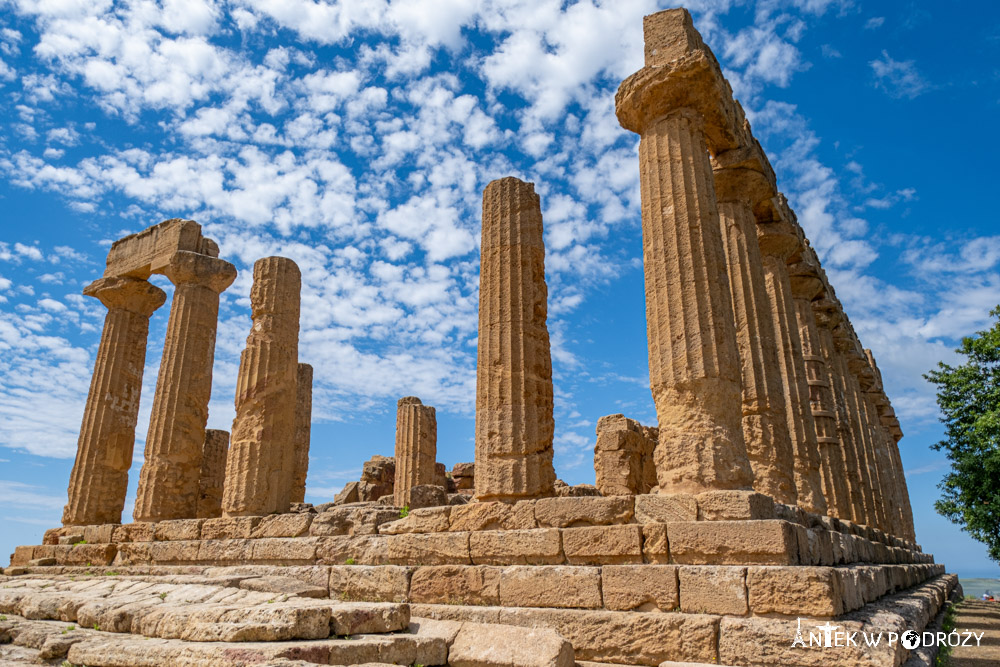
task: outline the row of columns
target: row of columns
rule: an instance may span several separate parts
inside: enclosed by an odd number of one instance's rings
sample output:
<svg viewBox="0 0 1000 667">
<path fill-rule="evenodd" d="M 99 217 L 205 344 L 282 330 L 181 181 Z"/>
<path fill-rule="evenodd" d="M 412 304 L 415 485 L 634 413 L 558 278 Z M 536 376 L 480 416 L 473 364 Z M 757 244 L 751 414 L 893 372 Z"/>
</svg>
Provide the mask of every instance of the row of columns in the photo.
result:
<svg viewBox="0 0 1000 667">
<path fill-rule="evenodd" d="M 97 298 L 108 308 L 84 413 L 63 518 L 65 526 L 120 523 L 132 461 L 150 318 L 165 301 L 166 293 L 146 280 L 150 272 L 161 273 L 173 282 L 174 288 L 133 518 L 139 521 L 285 512 L 292 502 L 303 502 L 310 436 L 312 367 L 297 362 L 300 276 L 293 261 L 283 258 L 264 258 L 255 265 L 252 295 L 253 325 L 240 365 L 232 446 L 227 431 L 206 430 L 211 389 L 220 295 L 236 279 L 236 268 L 218 257 L 213 241 L 197 238 L 203 252 L 177 250 L 164 261 L 146 262 L 144 278 L 133 275 L 103 277 L 86 287 L 83 294 Z M 188 221 L 167 221 L 135 237 L 163 237 L 180 228 L 184 234 L 197 225 Z M 137 253 L 156 254 L 134 241 Z M 117 258 L 124 254 L 120 247 L 112 246 Z"/>
<path fill-rule="evenodd" d="M 767 160 L 742 117 L 714 60 L 684 10 L 670 10 L 646 18 L 646 67 L 621 85 L 616 102 L 620 123 L 640 135 L 639 159 L 650 381 L 661 431 L 656 460 L 660 493 L 752 488 L 785 503 L 876 527 L 912 540 L 914 535 L 897 444 L 901 433 L 880 384 L 873 360 L 861 365 L 859 345 L 794 217 L 778 192 Z M 672 79 L 672 68 L 685 61 L 696 66 Z"/>
</svg>

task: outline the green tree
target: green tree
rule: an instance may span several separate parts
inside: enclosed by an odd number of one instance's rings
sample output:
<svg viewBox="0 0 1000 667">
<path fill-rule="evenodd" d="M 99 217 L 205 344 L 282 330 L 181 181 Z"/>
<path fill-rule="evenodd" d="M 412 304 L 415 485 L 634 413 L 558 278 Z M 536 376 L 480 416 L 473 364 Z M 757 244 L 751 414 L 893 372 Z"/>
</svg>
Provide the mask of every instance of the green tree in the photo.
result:
<svg viewBox="0 0 1000 667">
<path fill-rule="evenodd" d="M 946 439 L 933 446 L 938 450 L 945 450 L 953 468 L 938 486 L 944 492 L 935 505 L 937 511 L 987 546 L 990 558 L 1000 563 L 1000 305 L 990 312 L 997 320 L 990 329 L 965 338 L 957 351 L 966 358 L 965 363 L 953 367 L 940 361 L 937 369 L 924 376 L 938 387 L 937 398 L 946 432 Z"/>
</svg>

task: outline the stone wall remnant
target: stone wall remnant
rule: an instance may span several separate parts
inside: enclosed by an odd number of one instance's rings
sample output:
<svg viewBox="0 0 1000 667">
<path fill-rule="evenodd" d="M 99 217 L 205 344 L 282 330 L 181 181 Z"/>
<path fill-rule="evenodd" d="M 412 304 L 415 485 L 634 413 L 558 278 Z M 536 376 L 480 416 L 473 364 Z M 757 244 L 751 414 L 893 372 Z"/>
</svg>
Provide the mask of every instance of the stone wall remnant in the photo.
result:
<svg viewBox="0 0 1000 667">
<path fill-rule="evenodd" d="M 418 397 L 408 396 L 400 399 L 397 403 L 397 411 L 395 445 L 395 468 L 393 493 L 395 505 L 400 507 L 410 505 L 410 492 L 413 487 L 424 485 L 434 485 L 440 480 L 436 480 L 437 427 L 435 407 L 423 405 Z"/>
<path fill-rule="evenodd" d="M 602 496 L 648 494 L 657 484 L 654 452 L 657 444 L 658 429 L 654 427 L 645 427 L 635 420 L 627 418 L 621 414 L 603 416 L 598 420 L 596 431 L 597 437 L 594 462 L 596 477 L 596 487 Z"/>
<path fill-rule="evenodd" d="M 217 518 L 222 516 L 222 500 L 224 487 L 227 458 L 229 447 L 229 431 L 214 429 L 207 429 L 202 454 L 201 472 L 199 487 L 199 495 L 196 518 Z"/>
</svg>

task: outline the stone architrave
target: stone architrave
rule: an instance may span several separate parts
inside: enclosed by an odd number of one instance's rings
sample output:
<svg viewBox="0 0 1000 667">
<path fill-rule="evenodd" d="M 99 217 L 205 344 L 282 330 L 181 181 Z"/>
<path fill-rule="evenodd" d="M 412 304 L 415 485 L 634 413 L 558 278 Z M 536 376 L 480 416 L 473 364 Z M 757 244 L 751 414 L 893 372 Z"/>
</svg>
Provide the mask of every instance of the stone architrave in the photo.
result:
<svg viewBox="0 0 1000 667">
<path fill-rule="evenodd" d="M 809 388 L 806 377 L 801 343 L 786 260 L 798 248 L 798 239 L 788 222 L 772 221 L 757 225 L 758 239 L 762 253 L 765 283 L 770 303 L 774 329 L 776 333 L 778 365 L 782 382 L 788 428 L 794 452 L 794 473 L 799 507 L 818 514 L 827 514 L 828 506 L 823 490 L 819 450 L 813 417 L 809 404 Z"/>
<path fill-rule="evenodd" d="M 715 185 L 718 198 L 722 237 L 726 255 L 741 366 L 742 386 L 742 420 L 744 440 L 754 476 L 754 489 L 783 503 L 793 505 L 798 502 L 794 473 L 794 457 L 777 357 L 777 344 L 752 205 L 766 198 L 772 188 L 760 172 L 742 168 L 715 169 Z"/>
<path fill-rule="evenodd" d="M 545 281 L 543 227 L 539 199 L 532 184 L 508 177 L 493 181 L 484 189 L 483 200 L 475 441 L 476 465 L 475 486 L 477 499 L 513 501 L 523 498 L 552 496 L 556 474 L 552 465 L 554 428 L 551 360 L 547 324 L 547 289 Z"/>
<path fill-rule="evenodd" d="M 656 472 L 653 456 L 658 439 L 656 427 L 644 427 L 640 423 L 621 414 L 602 416 L 598 421 L 596 429 L 597 440 L 595 446 L 595 485 L 603 496 L 648 494 L 657 485 Z"/>
<path fill-rule="evenodd" d="M 423 405 L 419 398 L 411 396 L 401 398 L 397 403 L 397 412 L 395 446 L 395 468 L 393 492 L 395 506 L 402 507 L 410 504 L 410 492 L 413 487 L 424 485 L 434 485 L 436 480 L 436 449 L 437 435 L 436 412 L 434 407 Z"/>
<path fill-rule="evenodd" d="M 144 369 L 150 315 L 165 302 L 165 292 L 144 280 L 132 278 L 103 278 L 86 287 L 83 293 L 98 299 L 108 308 L 78 440 L 78 449 L 68 488 L 68 499 L 63 515 L 63 525 L 91 525 L 120 523 L 126 496 L 129 469 L 132 463 L 136 427 Z"/>
<path fill-rule="evenodd" d="M 253 324 L 241 357 L 235 398 L 236 414 L 233 424 L 223 500 L 223 515 L 229 517 L 287 512 L 290 506 L 295 460 L 295 447 L 301 274 L 294 261 L 281 257 L 266 257 L 255 262 L 251 301 Z"/>
<path fill-rule="evenodd" d="M 713 152 L 718 152 L 733 106 L 724 107 L 725 83 L 718 65 L 696 31 L 686 10 L 675 10 L 644 18 L 645 67 L 622 83 L 616 95 L 616 116 L 623 127 L 640 135 L 639 157 L 643 247 L 650 382 L 658 417 L 659 441 L 655 454 L 660 494 L 730 489 L 751 489 L 754 479 L 743 438 L 740 364 L 725 257 L 706 134 L 713 136 Z"/>
<path fill-rule="evenodd" d="M 221 508 L 225 477 L 227 456 L 229 447 L 229 431 L 213 429 L 207 429 L 202 454 L 201 474 L 199 486 L 200 490 L 196 518 L 217 518 L 221 516 Z"/>
<path fill-rule="evenodd" d="M 219 258 L 188 251 L 179 251 L 173 254 L 162 271 L 175 286 L 146 442 L 144 463 L 141 470 L 134 514 L 135 521 L 150 522 L 170 519 L 193 518 L 197 512 L 202 453 L 210 399 L 220 295 L 235 280 L 237 273 L 233 265 Z"/>
<path fill-rule="evenodd" d="M 292 503 L 304 503 L 307 475 L 308 471 L 311 430 L 313 370 L 311 365 L 299 362 L 297 374 L 296 415 L 295 438 L 295 463 L 291 494 L 290 498 Z"/>
</svg>

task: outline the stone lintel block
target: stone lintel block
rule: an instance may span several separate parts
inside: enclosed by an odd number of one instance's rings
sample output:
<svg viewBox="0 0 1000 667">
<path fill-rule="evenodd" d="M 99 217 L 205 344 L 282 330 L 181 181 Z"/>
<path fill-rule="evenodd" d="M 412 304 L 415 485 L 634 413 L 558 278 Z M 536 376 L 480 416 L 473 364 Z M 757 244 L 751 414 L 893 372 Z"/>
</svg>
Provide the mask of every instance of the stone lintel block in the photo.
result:
<svg viewBox="0 0 1000 667">
<path fill-rule="evenodd" d="M 473 532 L 470 536 L 470 553 L 473 564 L 508 565 L 530 565 L 559 564 L 565 562 L 560 531 L 556 529 L 531 529 L 526 530 L 492 531 Z"/>
<path fill-rule="evenodd" d="M 387 560 L 390 564 L 403 565 L 428 565 L 471 564 L 469 532 L 448 532 L 450 533 L 406 534 L 385 536 L 383 542 Z"/>
<path fill-rule="evenodd" d="M 642 547 L 643 539 L 641 526 L 633 524 L 621 526 L 604 526 L 569 528 L 562 530 L 563 549 L 568 563 L 576 565 L 592 565 L 642 563 Z"/>
<path fill-rule="evenodd" d="M 413 568 L 400 566 L 383 565 L 379 566 L 355 565 L 334 565 L 329 568 L 329 589 L 331 598 L 343 600 L 403 602 L 407 600 Z"/>
<path fill-rule="evenodd" d="M 263 517 L 257 526 L 252 529 L 251 538 L 291 538 L 309 535 L 311 525 L 315 515 L 308 513 L 286 513 Z"/>
<path fill-rule="evenodd" d="M 746 568 L 740 566 L 681 566 L 678 570 L 680 609 L 686 613 L 706 613 L 730 615 L 746 615 L 748 611 L 746 580 Z"/>
<path fill-rule="evenodd" d="M 562 528 L 584 526 L 601 526 L 626 524 L 631 521 L 634 513 L 634 503 L 633 496 L 611 496 L 607 497 L 561 497 L 540 499 L 535 502 L 535 518 L 540 528 Z"/>
<path fill-rule="evenodd" d="M 154 542 L 150 545 L 149 550 L 151 561 L 157 564 L 192 563 L 200 560 L 200 548 L 201 542 L 197 540 L 174 540 L 170 541 Z"/>
<path fill-rule="evenodd" d="M 502 568 L 487 566 L 442 565 L 418 567 L 414 570 L 410 580 L 409 600 L 415 603 L 476 605 L 500 605 L 500 585 Z"/>
<path fill-rule="evenodd" d="M 377 533 L 390 535 L 408 533 L 422 533 L 445 532 L 449 531 L 451 506 L 414 509 L 410 511 L 407 517 L 380 525 Z"/>
<path fill-rule="evenodd" d="M 87 542 L 92 544 L 101 543 L 112 543 L 114 531 L 120 524 L 103 524 L 83 527 L 83 539 Z"/>
<path fill-rule="evenodd" d="M 205 248 L 200 225 L 195 221 L 176 219 L 171 219 L 152 226 L 140 232 L 125 237 L 114 242 L 109 250 L 104 276 L 127 276 L 145 279 L 152 273 L 161 272 L 176 251 L 204 252 Z"/>
<path fill-rule="evenodd" d="M 691 494 L 672 494 L 668 495 L 652 494 L 636 495 L 634 501 L 636 522 L 641 524 L 654 523 L 669 523 L 679 521 L 694 521 L 698 519 L 698 506 L 696 497 Z"/>
<path fill-rule="evenodd" d="M 596 609 L 602 607 L 601 586 L 601 568 L 560 565 L 542 566 L 528 566 L 504 567 L 500 576 L 500 604 L 507 607 L 531 607 Z"/>
<path fill-rule="evenodd" d="M 642 526 L 643 538 L 643 559 L 645 563 L 654 563 L 665 564 L 670 562 L 668 524 L 664 523 L 657 523 L 655 524 L 645 524 Z"/>
<path fill-rule="evenodd" d="M 779 520 L 758 521 L 744 520 L 740 521 L 711 521 L 683 522 L 668 524 L 669 545 L 672 561 L 681 564 L 699 564 L 738 565 L 749 564 L 772 565 L 795 565 L 799 563 L 799 542 L 795 524 Z"/>
<path fill-rule="evenodd" d="M 250 539 L 202 539 L 199 543 L 198 561 L 216 564 L 233 563 L 239 564 L 251 561 L 253 548 Z"/>
<path fill-rule="evenodd" d="M 679 605 L 677 566 L 671 565 L 648 565 L 606 565 L 601 568 L 601 579 L 603 604 L 606 609 L 620 611 L 652 611 L 657 610 L 665 612 L 675 610 Z"/>
<path fill-rule="evenodd" d="M 201 527 L 205 520 L 203 519 L 181 519 L 177 520 L 169 520 L 157 522 L 154 528 L 154 541 L 160 541 L 189 540 L 198 540 L 201 536 Z"/>
<path fill-rule="evenodd" d="M 360 564 L 365 565 L 381 565 L 387 563 L 385 537 L 368 535 L 354 536 L 340 535 L 342 536 L 329 536 L 320 538 L 317 548 L 317 556 L 321 563 L 328 565 Z"/>
<path fill-rule="evenodd" d="M 747 582 L 750 609 L 755 615 L 778 614 L 793 616 L 832 617 L 844 613 L 844 591 L 836 569 L 831 567 L 763 567 L 753 566 L 748 569 Z"/>
<path fill-rule="evenodd" d="M 495 667 L 501 665 L 516 665 L 524 667 L 573 667 L 575 663 L 573 646 L 555 631 L 545 628 L 515 628 L 502 625 L 470 623 L 464 623 L 460 628 L 448 652 L 448 664 L 458 667 Z"/>
<path fill-rule="evenodd" d="M 703 520 L 767 520 L 776 518 L 775 504 L 771 496 L 751 491 L 729 490 L 717 490 L 698 493 L 698 519 Z"/>
<path fill-rule="evenodd" d="M 148 522 L 137 522 L 129 524 L 124 524 L 120 525 L 113 530 L 112 541 L 116 543 L 125 542 L 150 542 L 154 540 L 154 536 L 155 524 Z"/>
<path fill-rule="evenodd" d="M 254 529 L 263 518 L 259 516 L 246 516 L 242 517 L 223 517 L 207 519 L 202 526 L 202 539 L 207 540 L 240 539 L 247 539 L 251 537 Z"/>
<path fill-rule="evenodd" d="M 266 538 L 251 540 L 253 560 L 257 562 L 268 562 L 281 565 L 300 564 L 315 562 L 317 555 L 317 547 L 321 538 L 309 537 L 294 537 L 292 538 Z"/>
<path fill-rule="evenodd" d="M 60 565 L 84 565 L 103 566 L 110 565 L 114 560 L 117 553 L 117 546 L 113 544 L 79 544 L 70 546 L 54 546 L 54 556 Z"/>
<path fill-rule="evenodd" d="M 450 528 L 451 532 L 471 531 L 532 529 L 537 527 L 535 516 L 535 500 L 518 501 L 514 504 L 496 501 L 471 503 L 453 507 L 450 516 Z"/>
</svg>

